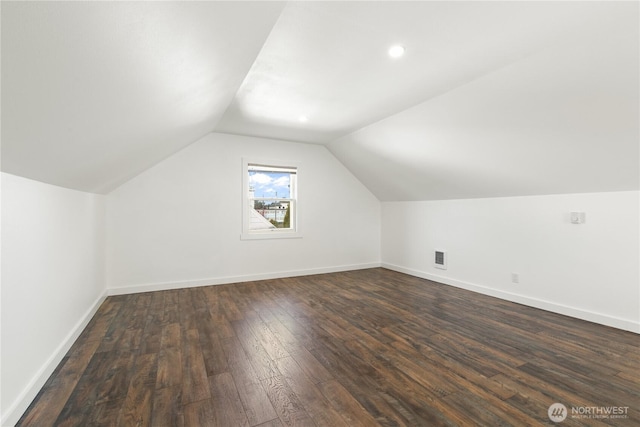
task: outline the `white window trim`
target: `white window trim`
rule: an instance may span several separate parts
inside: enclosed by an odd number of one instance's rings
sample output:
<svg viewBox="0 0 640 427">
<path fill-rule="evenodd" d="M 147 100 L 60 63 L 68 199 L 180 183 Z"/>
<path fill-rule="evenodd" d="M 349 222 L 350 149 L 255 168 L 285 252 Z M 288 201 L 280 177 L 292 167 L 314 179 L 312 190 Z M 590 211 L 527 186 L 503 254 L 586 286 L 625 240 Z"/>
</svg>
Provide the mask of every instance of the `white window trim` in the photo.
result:
<svg viewBox="0 0 640 427">
<path fill-rule="evenodd" d="M 295 207 L 292 212 L 295 217 L 294 222 L 295 230 L 291 230 L 273 229 L 261 231 L 249 231 L 250 218 L 249 209 L 249 178 L 248 173 L 250 164 L 266 165 L 286 168 L 288 167 L 296 169 L 296 184 L 298 187 L 300 183 L 301 165 L 297 162 L 268 159 L 242 158 L 242 164 L 242 228 L 240 238 L 242 240 L 288 239 L 295 239 L 303 237 L 300 231 L 300 210 L 299 195 L 296 187 Z"/>
</svg>

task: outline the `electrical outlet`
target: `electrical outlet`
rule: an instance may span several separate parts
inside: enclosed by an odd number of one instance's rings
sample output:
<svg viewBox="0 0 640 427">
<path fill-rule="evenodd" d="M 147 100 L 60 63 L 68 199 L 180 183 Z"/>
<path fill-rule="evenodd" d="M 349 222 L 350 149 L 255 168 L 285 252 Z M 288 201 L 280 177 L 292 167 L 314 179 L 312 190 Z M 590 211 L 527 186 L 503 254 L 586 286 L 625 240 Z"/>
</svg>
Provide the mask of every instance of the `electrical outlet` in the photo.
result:
<svg viewBox="0 0 640 427">
<path fill-rule="evenodd" d="M 511 273 L 511 279 L 512 283 L 516 283 L 515 284 L 519 283 L 519 274 L 517 273 Z"/>
<path fill-rule="evenodd" d="M 585 223 L 586 216 L 585 212 L 571 212 L 570 215 L 570 222 L 573 224 L 581 224 Z"/>
</svg>

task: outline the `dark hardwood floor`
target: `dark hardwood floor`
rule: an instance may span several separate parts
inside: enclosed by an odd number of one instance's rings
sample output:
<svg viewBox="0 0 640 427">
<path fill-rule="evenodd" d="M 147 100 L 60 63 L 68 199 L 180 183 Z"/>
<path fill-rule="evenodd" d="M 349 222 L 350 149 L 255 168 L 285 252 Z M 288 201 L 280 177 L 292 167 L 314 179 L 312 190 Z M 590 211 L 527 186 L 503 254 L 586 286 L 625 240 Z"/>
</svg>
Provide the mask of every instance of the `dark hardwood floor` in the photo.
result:
<svg viewBox="0 0 640 427">
<path fill-rule="evenodd" d="M 640 425 L 640 336 L 381 269 L 351 272 L 109 297 L 53 374 L 18 425 L 25 426 L 288 426 L 518 426 L 555 425 L 546 414 L 550 405 L 558 401 L 568 407 L 569 417 L 557 425 Z M 572 418 L 571 409 L 627 407 L 626 418 Z"/>
</svg>

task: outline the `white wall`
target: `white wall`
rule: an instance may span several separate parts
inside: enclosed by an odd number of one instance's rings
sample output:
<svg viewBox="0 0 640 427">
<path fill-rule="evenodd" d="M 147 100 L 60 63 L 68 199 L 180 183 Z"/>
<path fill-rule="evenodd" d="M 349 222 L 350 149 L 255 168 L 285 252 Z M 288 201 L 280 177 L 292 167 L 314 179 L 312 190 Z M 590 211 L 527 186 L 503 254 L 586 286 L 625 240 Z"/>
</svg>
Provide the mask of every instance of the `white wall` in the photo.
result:
<svg viewBox="0 0 640 427">
<path fill-rule="evenodd" d="M 113 191 L 108 197 L 108 286 L 113 294 L 184 286 L 210 284 L 329 271 L 380 265 L 380 203 L 324 146 L 312 145 L 214 133 L 208 135 Z M 298 191 L 299 224 L 303 239 L 261 240 L 241 240 L 242 157 L 298 162 L 299 166 Z"/>
<path fill-rule="evenodd" d="M 639 223 L 639 191 L 624 192 L 413 202 L 382 202 L 382 258 L 383 266 L 441 282 L 541 308 L 633 331 L 640 332 Z M 447 250 L 448 254 L 448 270 L 440 270 L 433 267 L 433 249 Z M 568 216 L 571 211 L 586 211 L 586 223 L 579 225 L 570 224 Z M 520 284 L 511 283 L 511 273 L 519 273 Z"/>
<path fill-rule="evenodd" d="M 2 178 L 2 297 L 1 327 L 2 425 L 13 425 L 29 404 L 97 308 L 105 293 L 105 237 L 105 197 L 62 188 L 3 173 Z"/>
</svg>

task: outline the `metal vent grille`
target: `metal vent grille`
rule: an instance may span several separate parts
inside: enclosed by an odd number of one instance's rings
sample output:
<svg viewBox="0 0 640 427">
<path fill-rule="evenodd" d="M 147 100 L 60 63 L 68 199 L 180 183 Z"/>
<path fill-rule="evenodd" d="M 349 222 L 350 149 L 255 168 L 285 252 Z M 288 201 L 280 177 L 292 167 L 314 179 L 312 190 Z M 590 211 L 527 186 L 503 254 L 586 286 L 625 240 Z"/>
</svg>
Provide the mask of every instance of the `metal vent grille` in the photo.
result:
<svg viewBox="0 0 640 427">
<path fill-rule="evenodd" d="M 446 269 L 447 267 L 446 251 L 437 250 L 435 251 L 434 266 L 437 268 L 442 269 Z"/>
</svg>

